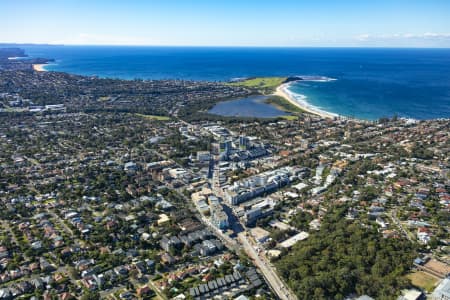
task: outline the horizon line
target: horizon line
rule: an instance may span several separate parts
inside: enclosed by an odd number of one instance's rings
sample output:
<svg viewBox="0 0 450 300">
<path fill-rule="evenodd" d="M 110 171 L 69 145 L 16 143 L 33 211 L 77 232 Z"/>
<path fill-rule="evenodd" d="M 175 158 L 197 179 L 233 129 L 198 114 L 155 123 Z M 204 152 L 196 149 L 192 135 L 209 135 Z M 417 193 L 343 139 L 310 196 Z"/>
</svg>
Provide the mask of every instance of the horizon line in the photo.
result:
<svg viewBox="0 0 450 300">
<path fill-rule="evenodd" d="M 362 45 L 360 46 L 354 45 L 348 46 L 344 45 L 340 46 L 322 46 L 302 45 L 304 46 L 273 45 L 267 46 L 269 45 L 193 45 L 171 44 L 165 44 L 161 45 L 155 44 L 75 44 L 53 43 L 38 43 L 16 42 L 0 42 L 0 45 L 35 46 L 83 46 L 106 47 L 175 47 L 198 48 L 355 48 L 359 48 L 394 49 L 450 49 L 450 47 L 446 46 L 376 46 L 377 45 L 369 46 Z"/>
</svg>

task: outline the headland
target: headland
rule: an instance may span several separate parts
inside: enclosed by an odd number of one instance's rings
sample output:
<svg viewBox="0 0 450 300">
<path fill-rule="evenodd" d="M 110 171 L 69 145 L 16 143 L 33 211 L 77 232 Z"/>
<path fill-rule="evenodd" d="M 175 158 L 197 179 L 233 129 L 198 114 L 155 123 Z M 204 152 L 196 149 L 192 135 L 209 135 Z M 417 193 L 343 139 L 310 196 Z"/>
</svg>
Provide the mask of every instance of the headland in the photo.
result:
<svg viewBox="0 0 450 300">
<path fill-rule="evenodd" d="M 259 94 L 270 96 L 270 95 L 280 97 L 287 101 L 289 104 L 295 106 L 290 108 L 284 106 L 282 110 L 293 113 L 305 112 L 317 115 L 323 118 L 334 118 L 339 117 L 339 115 L 325 111 L 308 103 L 305 96 L 293 93 L 289 89 L 290 85 L 295 82 L 302 81 L 310 81 L 323 82 L 332 81 L 336 79 L 320 76 L 294 76 L 290 77 L 264 77 L 244 78 L 231 82 L 230 85 L 241 86 L 248 88 Z M 278 107 L 276 102 L 268 101 L 268 103 Z"/>
</svg>

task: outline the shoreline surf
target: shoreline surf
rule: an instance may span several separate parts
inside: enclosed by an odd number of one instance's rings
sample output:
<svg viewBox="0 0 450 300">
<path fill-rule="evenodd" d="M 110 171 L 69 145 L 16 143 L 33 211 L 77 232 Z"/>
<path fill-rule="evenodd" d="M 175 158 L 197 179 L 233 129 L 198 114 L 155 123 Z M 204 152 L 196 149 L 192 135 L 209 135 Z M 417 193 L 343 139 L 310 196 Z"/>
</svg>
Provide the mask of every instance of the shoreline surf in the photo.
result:
<svg viewBox="0 0 450 300">
<path fill-rule="evenodd" d="M 48 64 L 33 64 L 33 70 L 39 72 L 46 72 L 47 70 L 46 71 L 45 66 Z"/>
<path fill-rule="evenodd" d="M 332 119 L 342 117 L 340 115 L 326 111 L 322 110 L 319 108 L 312 105 L 306 101 L 306 96 L 300 94 L 296 94 L 290 91 L 289 90 L 289 86 L 293 83 L 291 82 L 282 84 L 276 88 L 274 95 L 282 97 L 288 101 L 292 104 L 309 113 L 317 115 L 323 118 L 330 118 Z"/>
<path fill-rule="evenodd" d="M 209 48 L 151 47 L 119 47 L 32 46 L 24 48 L 30 58 L 49 57 L 56 61 L 43 68 L 47 71 L 51 71 L 103 78 L 114 78 L 132 80 L 136 78 L 147 80 L 174 79 L 229 82 L 244 78 L 271 76 L 278 77 L 302 77 L 305 81 L 304 87 L 298 83 L 294 83 L 288 88 L 298 100 L 308 101 L 309 108 L 317 112 L 312 106 L 346 117 L 370 121 L 385 117 L 395 116 L 418 119 L 448 118 L 450 116 L 448 88 L 450 84 L 445 79 L 450 77 L 449 50 L 405 49 L 252 49 Z M 324 76 L 338 79 L 329 83 L 320 81 L 331 81 Z M 307 99 L 301 99 L 298 94 L 307 95 Z M 298 74 L 317 74 L 303 76 Z M 424 64 L 416 64 L 420 60 Z"/>
</svg>

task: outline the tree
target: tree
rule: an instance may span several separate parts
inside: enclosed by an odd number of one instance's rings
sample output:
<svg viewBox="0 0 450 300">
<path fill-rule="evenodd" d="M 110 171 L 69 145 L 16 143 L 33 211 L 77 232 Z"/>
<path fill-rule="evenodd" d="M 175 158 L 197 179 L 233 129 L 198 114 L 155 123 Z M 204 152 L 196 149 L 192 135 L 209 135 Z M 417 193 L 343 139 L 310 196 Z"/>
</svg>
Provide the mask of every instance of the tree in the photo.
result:
<svg viewBox="0 0 450 300">
<path fill-rule="evenodd" d="M 85 289 L 84 289 L 81 297 L 79 298 L 82 300 L 95 300 L 100 299 L 100 295 L 97 291 L 93 291 Z"/>
<path fill-rule="evenodd" d="M 353 293 L 364 294 L 385 299 L 395 299 L 396 292 L 407 286 L 407 282 L 401 278 L 409 269 L 415 256 L 415 247 L 407 239 L 385 239 L 378 232 L 375 227 L 362 226 L 357 222 L 344 219 L 347 206 L 333 208 L 323 220 L 321 228 L 318 232 L 312 233 L 308 239 L 298 243 L 276 263 L 280 273 L 296 292 L 299 299 L 342 299 L 347 295 Z"/>
</svg>

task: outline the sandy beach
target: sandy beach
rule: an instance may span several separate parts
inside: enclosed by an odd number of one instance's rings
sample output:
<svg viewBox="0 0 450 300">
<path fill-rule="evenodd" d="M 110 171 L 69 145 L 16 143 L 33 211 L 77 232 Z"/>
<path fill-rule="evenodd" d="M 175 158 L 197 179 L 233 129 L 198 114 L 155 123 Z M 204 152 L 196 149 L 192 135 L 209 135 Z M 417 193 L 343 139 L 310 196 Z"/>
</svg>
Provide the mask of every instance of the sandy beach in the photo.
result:
<svg viewBox="0 0 450 300">
<path fill-rule="evenodd" d="M 46 71 L 44 67 L 45 67 L 46 64 L 33 64 L 33 69 L 36 71 L 41 72 Z"/>
<path fill-rule="evenodd" d="M 289 101 L 292 104 L 312 114 L 314 114 L 324 118 L 335 118 L 339 115 L 320 110 L 310 105 L 305 101 L 300 101 L 295 98 L 292 94 L 292 93 L 287 90 L 289 86 L 289 83 L 285 83 L 277 87 L 276 91 L 274 94 L 278 96 L 282 97 Z"/>
</svg>

